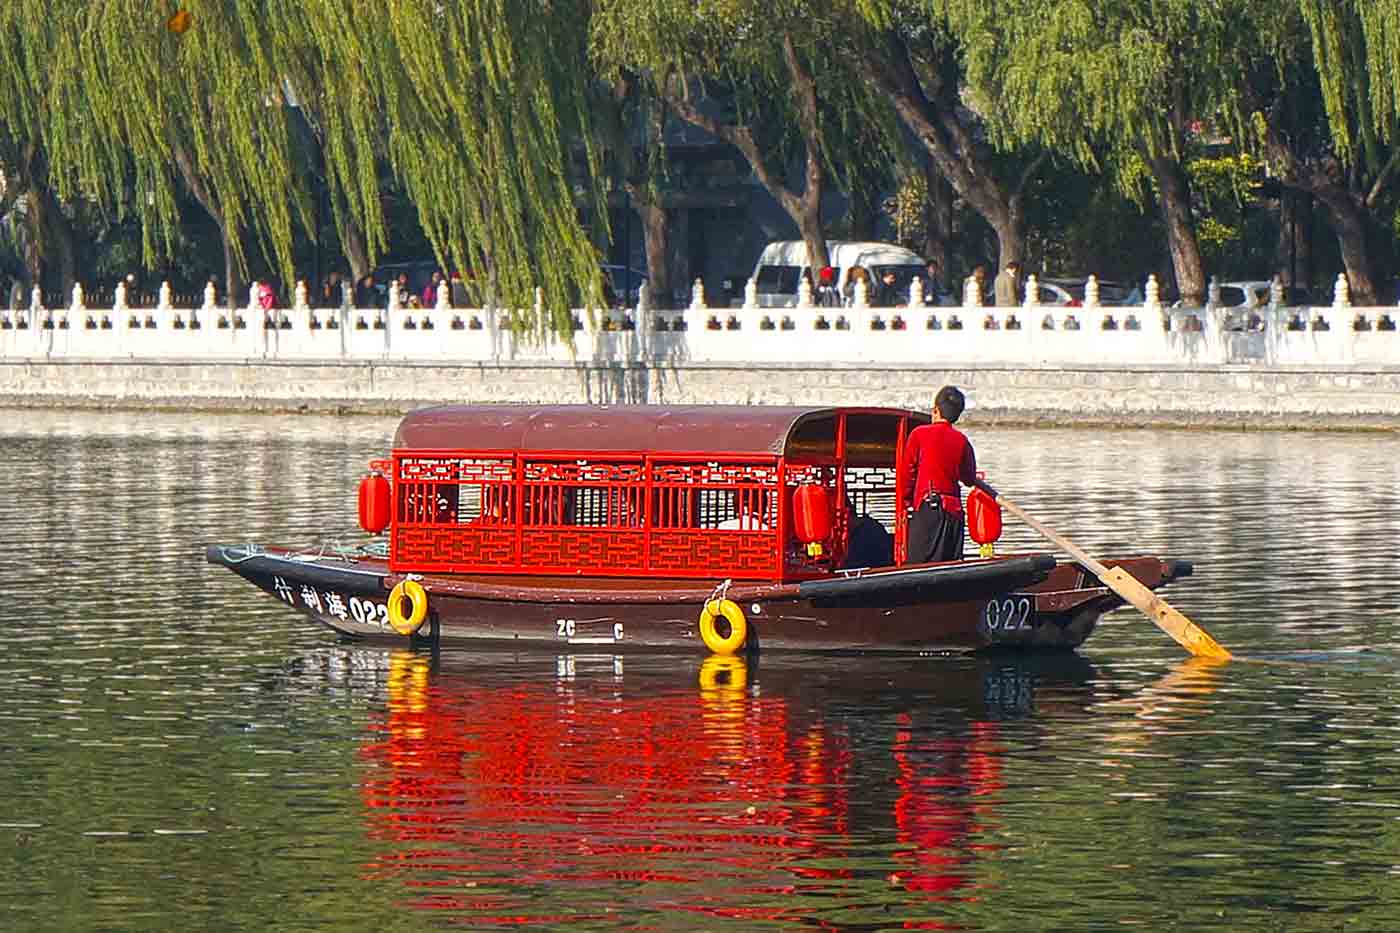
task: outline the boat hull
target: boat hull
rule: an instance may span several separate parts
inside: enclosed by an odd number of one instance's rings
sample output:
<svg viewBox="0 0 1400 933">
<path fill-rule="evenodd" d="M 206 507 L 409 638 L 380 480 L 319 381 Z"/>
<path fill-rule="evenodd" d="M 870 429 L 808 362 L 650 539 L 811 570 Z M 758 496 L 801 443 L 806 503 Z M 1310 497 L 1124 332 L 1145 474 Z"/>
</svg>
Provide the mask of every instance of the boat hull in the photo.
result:
<svg viewBox="0 0 1400 933">
<path fill-rule="evenodd" d="M 779 651 L 934 653 L 1003 648 L 1076 648 L 1091 634 L 1101 615 L 1123 603 L 1075 564 L 1057 565 L 1048 555 L 1027 555 L 928 567 L 862 571 L 800 584 L 726 584 L 722 582 L 414 575 L 428 594 L 429 616 L 414 641 L 619 652 L 639 650 L 705 650 L 697 620 L 707 600 L 721 595 L 735 602 L 746 616 L 749 632 L 746 650 Z M 386 560 L 366 554 L 339 554 L 271 547 L 210 545 L 207 561 L 229 568 L 275 598 L 346 637 L 404 643 L 388 624 L 388 592 L 405 576 L 389 572 Z M 1143 557 L 1116 562 L 1153 588 L 1190 572 L 1189 564 Z"/>
</svg>

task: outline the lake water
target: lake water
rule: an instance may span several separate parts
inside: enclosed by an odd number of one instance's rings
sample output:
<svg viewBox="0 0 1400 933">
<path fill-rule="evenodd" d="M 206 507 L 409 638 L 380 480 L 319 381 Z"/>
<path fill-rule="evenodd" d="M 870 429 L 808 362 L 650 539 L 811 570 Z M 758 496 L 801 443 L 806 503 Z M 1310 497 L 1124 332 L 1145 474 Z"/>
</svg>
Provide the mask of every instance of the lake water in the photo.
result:
<svg viewBox="0 0 1400 933">
<path fill-rule="evenodd" d="M 386 452 L 394 420 L 12 411 L 0 413 L 0 527 L 6 642 L 0 657 L 0 930 L 400 929 L 531 924 L 699 929 L 797 925 L 838 928 L 1383 930 L 1400 928 L 1400 752 L 1400 440 L 1395 435 L 970 429 L 989 480 L 1095 554 L 1149 552 L 1195 560 L 1197 574 L 1165 595 L 1231 649 L 1273 663 L 1197 664 L 1133 610 L 1115 611 L 1077 655 L 1054 658 L 704 661 L 699 657 L 445 653 L 439 658 L 341 644 L 227 572 L 203 563 L 203 543 L 356 541 L 354 493 L 366 460 Z M 1009 519 L 1007 546 L 1039 546 Z"/>
</svg>

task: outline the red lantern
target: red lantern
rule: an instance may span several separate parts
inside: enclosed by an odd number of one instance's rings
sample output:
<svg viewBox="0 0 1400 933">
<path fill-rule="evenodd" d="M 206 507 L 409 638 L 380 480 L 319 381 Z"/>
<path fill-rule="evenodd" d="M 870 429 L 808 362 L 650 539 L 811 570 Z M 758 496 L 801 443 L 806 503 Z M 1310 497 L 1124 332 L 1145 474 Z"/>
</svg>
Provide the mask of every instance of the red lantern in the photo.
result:
<svg viewBox="0 0 1400 933">
<path fill-rule="evenodd" d="M 805 484 L 797 488 L 793 496 L 793 508 L 794 530 L 798 539 L 807 545 L 809 555 L 819 558 L 823 549 L 822 543 L 831 533 L 832 517 L 828 492 L 825 487 L 813 484 Z"/>
<path fill-rule="evenodd" d="M 358 514 L 360 526 L 367 532 L 373 535 L 379 535 L 390 523 L 390 484 L 382 474 L 374 473 L 361 479 L 358 491 Z"/>
<path fill-rule="evenodd" d="M 1000 538 L 1002 531 L 1002 512 L 1000 504 L 981 488 L 975 487 L 969 491 L 966 504 L 968 531 L 973 541 L 980 545 L 990 545 Z"/>
</svg>

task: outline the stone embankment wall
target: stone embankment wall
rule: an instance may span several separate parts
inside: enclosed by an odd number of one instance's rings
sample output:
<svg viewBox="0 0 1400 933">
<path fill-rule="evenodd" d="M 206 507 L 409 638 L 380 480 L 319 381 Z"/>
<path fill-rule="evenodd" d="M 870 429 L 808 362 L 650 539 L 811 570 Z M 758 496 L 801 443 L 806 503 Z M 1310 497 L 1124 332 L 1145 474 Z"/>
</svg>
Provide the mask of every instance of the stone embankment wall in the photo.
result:
<svg viewBox="0 0 1400 933">
<path fill-rule="evenodd" d="M 87 309 L 77 294 L 71 308 L 0 311 L 0 404 L 390 412 L 441 402 L 855 404 L 927 407 L 940 384 L 955 383 L 970 390 L 972 419 L 1058 423 L 1239 424 L 1264 427 L 1400 426 L 1400 335 L 1397 308 L 1352 308 L 1340 297 L 1327 308 L 1165 309 L 1153 301 L 1134 307 L 1047 307 L 763 308 L 707 309 L 700 300 L 687 309 L 578 313 L 573 343 L 513 335 L 500 314 L 480 309 L 373 310 L 296 308 L 280 311 L 204 308 Z"/>
</svg>

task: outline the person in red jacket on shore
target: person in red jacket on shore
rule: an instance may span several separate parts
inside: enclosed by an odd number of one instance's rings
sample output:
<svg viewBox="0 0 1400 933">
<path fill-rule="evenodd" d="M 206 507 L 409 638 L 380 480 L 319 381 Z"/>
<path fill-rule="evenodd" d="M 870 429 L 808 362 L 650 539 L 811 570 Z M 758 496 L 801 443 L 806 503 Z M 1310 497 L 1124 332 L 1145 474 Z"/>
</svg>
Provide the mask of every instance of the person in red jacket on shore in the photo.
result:
<svg viewBox="0 0 1400 933">
<path fill-rule="evenodd" d="M 907 562 L 918 563 L 962 560 L 964 545 L 964 519 L 960 484 L 971 486 L 976 482 L 976 460 L 971 442 L 954 425 L 965 408 L 964 394 L 954 386 L 944 386 L 935 396 L 932 424 L 919 426 L 910 433 L 905 446 L 906 495 L 914 510 L 908 523 L 907 542 Z"/>
</svg>

